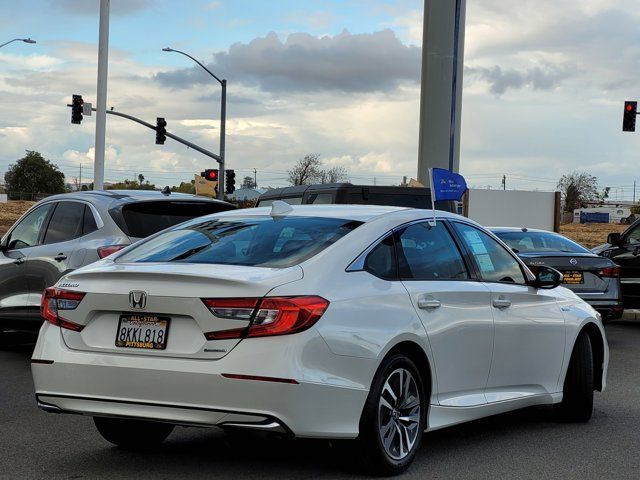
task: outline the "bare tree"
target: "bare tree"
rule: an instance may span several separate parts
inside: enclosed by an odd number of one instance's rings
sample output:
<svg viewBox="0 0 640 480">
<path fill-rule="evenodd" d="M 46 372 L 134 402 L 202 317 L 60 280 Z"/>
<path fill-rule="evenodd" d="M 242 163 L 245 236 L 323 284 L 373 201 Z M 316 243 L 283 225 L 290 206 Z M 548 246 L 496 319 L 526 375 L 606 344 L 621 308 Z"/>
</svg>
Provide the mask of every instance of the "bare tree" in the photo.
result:
<svg viewBox="0 0 640 480">
<path fill-rule="evenodd" d="M 304 158 L 300 159 L 292 169 L 288 171 L 288 181 L 293 185 L 306 185 L 311 184 L 317 181 L 321 170 L 320 154 L 308 154 L 304 156 Z"/>
<path fill-rule="evenodd" d="M 346 169 L 342 166 L 335 166 L 325 170 L 320 170 L 318 177 L 318 181 L 323 184 L 338 183 L 347 180 L 347 173 Z"/>
<path fill-rule="evenodd" d="M 597 177 L 591 175 L 585 172 L 579 172 L 575 171 L 570 174 L 563 175 L 556 186 L 561 192 L 565 212 L 572 212 L 576 209 L 583 208 L 589 203 L 602 201 L 608 197 L 608 188 L 601 195 L 598 191 L 598 186 Z"/>
</svg>

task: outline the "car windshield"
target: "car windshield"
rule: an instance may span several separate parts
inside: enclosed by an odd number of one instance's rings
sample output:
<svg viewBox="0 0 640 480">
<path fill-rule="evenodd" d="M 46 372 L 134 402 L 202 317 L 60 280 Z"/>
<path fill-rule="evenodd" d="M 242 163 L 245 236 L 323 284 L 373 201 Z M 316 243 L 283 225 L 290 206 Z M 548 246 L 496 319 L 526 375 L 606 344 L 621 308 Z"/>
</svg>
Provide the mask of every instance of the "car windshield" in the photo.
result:
<svg viewBox="0 0 640 480">
<path fill-rule="evenodd" d="M 578 253 L 591 253 L 585 247 L 567 238 L 557 234 L 548 232 L 527 232 L 520 231 L 516 232 L 493 232 L 510 247 L 517 250 L 521 253 L 532 252 L 555 252 Z"/>
<path fill-rule="evenodd" d="M 142 243 L 117 259 L 117 263 L 158 262 L 217 264 L 284 268 L 298 264 L 317 254 L 359 226 L 363 222 L 334 218 L 302 217 L 274 217 L 266 216 L 244 217 L 230 217 L 225 217 L 194 221 L 161 234 L 150 240 Z"/>
</svg>

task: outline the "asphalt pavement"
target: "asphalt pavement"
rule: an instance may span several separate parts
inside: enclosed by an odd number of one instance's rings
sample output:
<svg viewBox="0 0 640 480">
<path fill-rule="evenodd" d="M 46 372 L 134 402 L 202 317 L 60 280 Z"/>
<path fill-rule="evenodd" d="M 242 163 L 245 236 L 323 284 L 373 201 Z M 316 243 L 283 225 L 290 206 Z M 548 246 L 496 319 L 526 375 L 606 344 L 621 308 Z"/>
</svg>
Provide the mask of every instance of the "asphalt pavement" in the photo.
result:
<svg viewBox="0 0 640 480">
<path fill-rule="evenodd" d="M 323 441 L 271 439 L 253 435 L 228 437 L 216 429 L 177 428 L 162 446 L 152 452 L 126 452 L 110 445 L 97 434 L 89 417 L 49 414 L 40 411 L 35 404 L 29 361 L 34 339 L 13 333 L 3 340 L 0 349 L 0 479 L 109 479 L 264 478 L 363 478 L 350 464 L 344 445 Z M 426 434 L 422 448 L 412 468 L 400 478 L 469 479 L 640 479 L 640 320 L 616 322 L 606 326 L 611 355 L 607 391 L 596 394 L 594 416 L 588 424 L 568 424 L 555 422 L 548 407 L 532 408 Z"/>
</svg>

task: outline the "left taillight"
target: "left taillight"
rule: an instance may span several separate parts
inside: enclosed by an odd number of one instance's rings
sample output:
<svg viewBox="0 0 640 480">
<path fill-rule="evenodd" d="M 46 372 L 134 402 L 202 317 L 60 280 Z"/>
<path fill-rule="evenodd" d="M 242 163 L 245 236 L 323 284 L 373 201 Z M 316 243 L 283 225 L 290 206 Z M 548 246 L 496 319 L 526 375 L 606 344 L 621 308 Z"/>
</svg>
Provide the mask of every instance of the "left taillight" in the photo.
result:
<svg viewBox="0 0 640 480">
<path fill-rule="evenodd" d="M 300 296 L 296 297 L 267 297 L 260 299 L 255 298 L 223 299 L 203 299 L 204 303 L 215 316 L 222 318 L 244 320 L 254 320 L 246 327 L 204 333 L 208 340 L 235 339 L 246 337 L 259 337 L 294 334 L 308 329 L 320 319 L 330 304 L 327 300 L 318 296 Z"/>
<path fill-rule="evenodd" d="M 42 297 L 41 308 L 41 314 L 44 319 L 49 322 L 60 327 L 79 332 L 85 327 L 65 319 L 60 314 L 60 312 L 74 310 L 80 304 L 86 293 L 64 290 L 51 287 L 44 290 Z"/>
<path fill-rule="evenodd" d="M 97 250 L 98 255 L 100 259 L 102 259 L 111 255 L 123 249 L 129 245 L 110 245 L 108 246 L 99 247 Z"/>
</svg>

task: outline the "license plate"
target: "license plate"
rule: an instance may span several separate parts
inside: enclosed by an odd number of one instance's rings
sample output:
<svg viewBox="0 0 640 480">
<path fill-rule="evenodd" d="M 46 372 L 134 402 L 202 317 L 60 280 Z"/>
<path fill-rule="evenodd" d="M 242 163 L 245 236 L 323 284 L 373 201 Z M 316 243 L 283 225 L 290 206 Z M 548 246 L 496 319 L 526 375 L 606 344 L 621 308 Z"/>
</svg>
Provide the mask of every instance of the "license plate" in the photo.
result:
<svg viewBox="0 0 640 480">
<path fill-rule="evenodd" d="M 141 314 L 120 315 L 120 317 L 115 342 L 115 347 L 126 348 L 149 349 L 165 350 L 166 346 L 169 322 L 169 318 L 155 315 Z"/>
<path fill-rule="evenodd" d="M 564 278 L 563 281 L 564 284 L 582 284 L 584 283 L 583 272 L 579 271 L 567 271 L 562 273 Z"/>
</svg>

